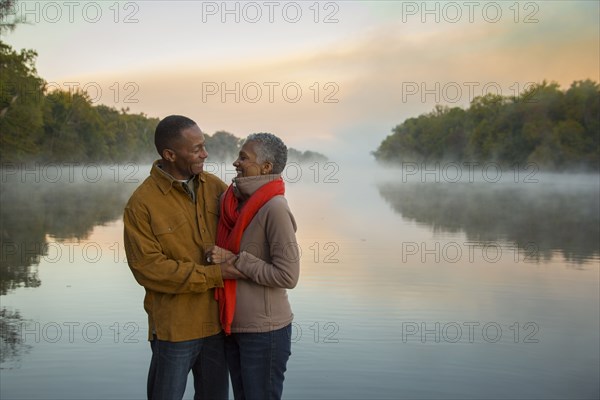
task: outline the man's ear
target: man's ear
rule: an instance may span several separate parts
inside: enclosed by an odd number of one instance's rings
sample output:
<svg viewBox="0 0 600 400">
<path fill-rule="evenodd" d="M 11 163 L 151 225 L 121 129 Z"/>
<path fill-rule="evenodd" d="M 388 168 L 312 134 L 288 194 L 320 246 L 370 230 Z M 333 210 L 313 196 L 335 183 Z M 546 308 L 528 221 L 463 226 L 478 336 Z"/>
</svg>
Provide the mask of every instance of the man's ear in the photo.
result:
<svg viewBox="0 0 600 400">
<path fill-rule="evenodd" d="M 162 157 L 167 161 L 172 162 L 174 162 L 176 158 L 176 155 L 174 151 L 170 149 L 164 149 L 162 153 Z"/>
</svg>

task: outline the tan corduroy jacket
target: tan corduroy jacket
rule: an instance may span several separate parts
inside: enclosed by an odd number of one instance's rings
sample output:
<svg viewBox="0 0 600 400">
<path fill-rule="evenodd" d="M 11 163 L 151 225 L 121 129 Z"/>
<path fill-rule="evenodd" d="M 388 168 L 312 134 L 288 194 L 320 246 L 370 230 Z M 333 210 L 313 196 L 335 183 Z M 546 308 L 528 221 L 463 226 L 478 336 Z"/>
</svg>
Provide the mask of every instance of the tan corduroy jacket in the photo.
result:
<svg viewBox="0 0 600 400">
<path fill-rule="evenodd" d="M 295 287 L 299 279 L 300 253 L 295 234 L 296 230 L 296 223 L 284 196 L 275 196 L 262 206 L 245 230 L 241 239 L 239 258 L 234 265 L 249 278 L 237 280 L 236 307 L 232 328 L 232 333 L 263 332 L 279 329 L 292 322 L 293 316 L 286 290 Z M 281 175 L 263 175 L 263 176 L 235 178 L 238 198 L 247 198 L 259 188 L 270 180 L 279 178 Z"/>
<path fill-rule="evenodd" d="M 228 186 L 215 176 L 204 172 L 195 177 L 196 203 L 194 203 L 182 184 L 160 169 L 157 161 L 153 165 L 149 176 L 132 195 L 124 210 L 124 242 L 128 263 L 137 282 L 146 289 L 144 307 L 148 315 L 149 325 L 149 340 L 154 333 L 158 339 L 175 342 L 196 339 L 213 335 L 221 331 L 218 313 L 218 305 L 214 298 L 214 288 L 223 286 L 219 265 L 204 265 L 205 251 L 215 243 L 219 198 Z"/>
</svg>

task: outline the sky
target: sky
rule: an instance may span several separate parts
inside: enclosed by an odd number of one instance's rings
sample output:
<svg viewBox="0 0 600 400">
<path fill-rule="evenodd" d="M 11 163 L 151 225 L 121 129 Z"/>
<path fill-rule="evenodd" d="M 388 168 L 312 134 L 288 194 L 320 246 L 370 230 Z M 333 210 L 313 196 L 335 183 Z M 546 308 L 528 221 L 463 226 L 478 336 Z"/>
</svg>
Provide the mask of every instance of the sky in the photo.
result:
<svg viewBox="0 0 600 400">
<path fill-rule="evenodd" d="M 161 118 L 171 114 L 182 114 L 194 119 L 206 134 L 224 130 L 242 138 L 253 132 L 272 132 L 296 149 L 320 151 L 332 159 L 367 159 L 394 127 L 409 118 L 431 111 L 436 104 L 466 108 L 473 97 L 489 93 L 515 96 L 534 82 L 554 81 L 566 89 L 575 80 L 591 79 L 600 82 L 600 1 L 587 1 L 281 1 L 108 1 L 20 1 L 6 19 L 22 18 L 28 21 L 1 39 L 17 49 L 25 48 L 37 50 L 37 73 L 48 82 L 49 88 L 85 88 L 93 102 Z"/>
</svg>

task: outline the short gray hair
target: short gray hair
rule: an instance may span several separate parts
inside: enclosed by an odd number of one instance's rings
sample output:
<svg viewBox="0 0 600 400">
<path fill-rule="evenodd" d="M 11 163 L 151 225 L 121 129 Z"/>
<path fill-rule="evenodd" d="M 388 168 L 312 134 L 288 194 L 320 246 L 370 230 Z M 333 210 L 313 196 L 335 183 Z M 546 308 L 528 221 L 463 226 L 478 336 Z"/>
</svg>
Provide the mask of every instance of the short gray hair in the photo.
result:
<svg viewBox="0 0 600 400">
<path fill-rule="evenodd" d="M 287 160 L 287 148 L 283 141 L 278 137 L 270 133 L 253 133 L 246 138 L 245 143 L 249 142 L 253 142 L 257 144 L 255 148 L 258 162 L 271 162 L 273 166 L 272 174 L 278 174 L 284 171 Z"/>
</svg>

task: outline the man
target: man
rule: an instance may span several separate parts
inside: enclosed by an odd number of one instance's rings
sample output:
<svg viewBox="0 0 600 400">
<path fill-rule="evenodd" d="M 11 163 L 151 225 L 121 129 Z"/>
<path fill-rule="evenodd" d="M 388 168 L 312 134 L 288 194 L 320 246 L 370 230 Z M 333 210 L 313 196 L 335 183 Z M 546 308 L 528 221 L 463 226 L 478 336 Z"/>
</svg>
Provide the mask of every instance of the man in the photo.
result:
<svg viewBox="0 0 600 400">
<path fill-rule="evenodd" d="M 205 265 L 205 252 L 215 243 L 219 198 L 227 187 L 217 176 L 203 172 L 203 164 L 207 156 L 204 135 L 195 122 L 184 116 L 172 115 L 161 120 L 155 130 L 155 146 L 162 159 L 154 163 L 149 176 L 132 195 L 124 210 L 124 240 L 128 263 L 136 280 L 146 289 L 144 305 L 149 321 L 149 337 L 152 355 L 148 378 L 147 393 L 149 400 L 182 399 L 190 369 L 194 375 L 195 399 L 228 399 L 228 378 L 224 350 L 224 340 L 219 320 L 218 304 L 214 297 L 214 287 L 223 287 L 223 279 L 236 279 L 244 276 L 231 264 Z"/>
</svg>

